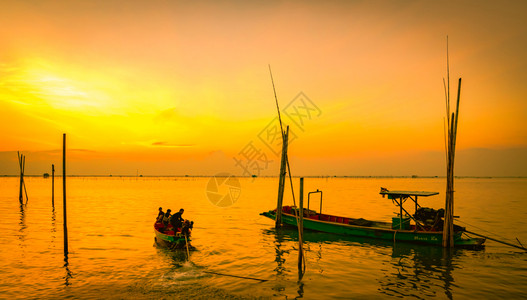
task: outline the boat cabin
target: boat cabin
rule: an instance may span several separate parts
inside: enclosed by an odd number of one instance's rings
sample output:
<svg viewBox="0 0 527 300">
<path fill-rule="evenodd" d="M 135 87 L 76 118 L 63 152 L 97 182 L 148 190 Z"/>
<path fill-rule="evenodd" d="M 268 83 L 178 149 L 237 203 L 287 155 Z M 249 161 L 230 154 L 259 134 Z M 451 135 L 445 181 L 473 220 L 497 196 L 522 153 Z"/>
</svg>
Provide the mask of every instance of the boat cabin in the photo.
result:
<svg viewBox="0 0 527 300">
<path fill-rule="evenodd" d="M 399 212 L 398 217 L 392 218 L 392 229 L 401 229 L 406 230 L 410 229 L 410 220 L 414 221 L 417 230 L 430 231 L 442 230 L 442 221 L 441 219 L 444 215 L 444 209 L 435 210 L 430 208 L 421 207 L 418 202 L 418 197 L 427 197 L 440 194 L 438 192 L 416 191 L 391 191 L 381 187 L 380 193 L 383 197 L 387 195 L 387 198 L 391 200 L 395 205 L 399 207 Z M 412 216 L 404 207 L 404 204 L 407 200 L 411 200 L 414 204 L 415 212 Z"/>
</svg>

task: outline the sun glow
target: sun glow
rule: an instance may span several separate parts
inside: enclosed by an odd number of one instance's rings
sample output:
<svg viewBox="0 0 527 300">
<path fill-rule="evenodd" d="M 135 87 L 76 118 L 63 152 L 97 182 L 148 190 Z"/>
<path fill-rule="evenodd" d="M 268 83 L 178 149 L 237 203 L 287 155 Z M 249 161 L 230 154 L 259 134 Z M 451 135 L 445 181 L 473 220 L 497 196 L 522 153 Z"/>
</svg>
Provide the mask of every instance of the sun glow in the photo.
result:
<svg viewBox="0 0 527 300">
<path fill-rule="evenodd" d="M 71 80 L 49 75 L 45 75 L 33 80 L 29 80 L 29 83 L 33 85 L 36 96 L 44 99 L 52 108 L 74 111 L 80 111 L 87 112 L 92 111 L 95 109 L 103 109 L 104 107 L 102 102 L 97 102 L 89 99 L 94 99 L 87 92 L 82 90 L 75 86 L 75 83 Z"/>
<path fill-rule="evenodd" d="M 210 111 L 211 106 L 195 106 L 191 101 L 181 104 L 176 95 L 186 99 L 191 97 L 179 93 L 167 83 L 145 79 L 139 82 L 127 74 L 135 74 L 139 72 L 129 69 L 125 71 L 117 66 L 109 73 L 103 73 L 94 69 L 34 59 L 16 66 L 1 80 L 6 88 L 0 92 L 0 99 L 10 104 L 11 108 L 31 119 L 31 124 L 40 124 L 36 127 L 45 132 L 32 139 L 33 144 L 40 139 L 42 145 L 48 145 L 52 135 L 64 131 L 76 136 L 79 148 L 115 152 L 127 151 L 130 156 L 144 155 L 147 149 L 165 157 L 170 157 L 167 151 L 178 151 L 178 158 L 211 152 L 207 149 L 212 144 L 220 144 L 223 140 L 222 133 L 236 131 L 234 122 L 224 122 L 222 132 L 210 136 L 212 132 L 216 131 L 218 122 L 223 122 Z M 208 93 L 202 103 L 206 103 L 215 96 Z M 24 131 L 24 127 L 19 127 L 13 130 L 19 134 Z M 37 130 L 33 126 L 30 131 Z"/>
</svg>

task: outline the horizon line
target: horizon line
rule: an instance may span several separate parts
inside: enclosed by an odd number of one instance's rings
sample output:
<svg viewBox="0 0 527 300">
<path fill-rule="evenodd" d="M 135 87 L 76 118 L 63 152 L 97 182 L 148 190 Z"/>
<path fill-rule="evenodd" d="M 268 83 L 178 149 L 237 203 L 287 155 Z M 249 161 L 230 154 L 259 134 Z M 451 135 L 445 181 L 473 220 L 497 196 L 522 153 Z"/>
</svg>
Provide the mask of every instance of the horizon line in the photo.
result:
<svg viewBox="0 0 527 300">
<path fill-rule="evenodd" d="M 228 177 L 232 176 L 242 178 L 278 178 L 278 175 L 254 176 L 244 176 L 232 174 L 226 175 L 219 175 L 221 174 L 209 175 L 133 175 L 115 175 L 111 174 L 107 175 L 87 175 L 85 174 L 81 175 L 77 174 L 73 175 L 66 175 L 66 177 L 101 177 L 138 178 L 154 178 L 159 177 L 176 178 L 180 177 L 185 178 L 217 177 Z M 411 178 L 415 179 L 424 178 L 446 178 L 446 175 L 369 175 L 291 175 L 295 178 L 340 178 Z M 527 176 L 488 176 L 466 175 L 458 175 L 454 178 L 527 178 Z M 45 177 L 44 174 L 38 175 L 30 175 L 24 174 L 24 177 L 37 177 L 48 178 L 52 176 Z M 20 177 L 20 175 L 6 174 L 2 174 L 0 177 Z M 57 177 L 63 177 L 60 173 L 54 176 Z"/>
</svg>

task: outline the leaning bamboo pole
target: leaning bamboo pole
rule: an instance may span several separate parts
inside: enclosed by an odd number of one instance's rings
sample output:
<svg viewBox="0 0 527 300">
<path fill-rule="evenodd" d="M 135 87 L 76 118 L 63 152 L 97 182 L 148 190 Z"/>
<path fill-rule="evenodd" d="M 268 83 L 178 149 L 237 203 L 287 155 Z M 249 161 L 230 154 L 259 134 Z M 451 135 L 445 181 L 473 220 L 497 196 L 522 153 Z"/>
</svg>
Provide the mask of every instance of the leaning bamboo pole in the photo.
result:
<svg viewBox="0 0 527 300">
<path fill-rule="evenodd" d="M 278 116 L 279 124 L 282 137 L 282 147 L 281 162 L 279 178 L 279 183 L 277 204 L 275 224 L 275 227 L 278 228 L 282 225 L 282 219 L 281 221 L 282 213 L 283 195 L 284 193 L 285 179 L 287 159 L 288 135 L 289 131 L 289 127 L 287 125 L 287 131 L 284 133 L 281 117 L 277 96 L 273 78 L 271 68 L 269 64 L 269 70 L 273 89 Z"/>
<path fill-rule="evenodd" d="M 269 68 L 274 94 L 280 128 L 282 136 L 282 152 L 280 172 L 278 197 L 276 213 L 275 226 L 278 229 L 281 225 L 282 209 L 286 175 L 288 172 L 293 201 L 293 205 L 296 206 L 295 199 L 292 177 L 287 153 L 288 147 L 289 126 L 287 126 L 287 130 L 284 132 L 276 92 L 270 64 Z M 299 273 L 299 280 L 301 280 L 305 272 L 306 264 L 302 246 L 303 242 L 303 178 L 301 178 L 300 202 L 299 205 L 298 213 L 295 213 L 299 232 L 299 259 L 298 263 Z"/>
<path fill-rule="evenodd" d="M 289 126 L 287 126 L 286 132 L 283 136 L 283 140 L 282 151 L 280 171 L 279 178 L 279 183 L 278 194 L 277 205 L 275 225 L 276 228 L 280 227 L 282 223 L 281 216 L 282 218 L 282 213 L 283 199 L 285 186 L 286 168 L 287 156 L 288 142 Z"/>
<path fill-rule="evenodd" d="M 26 199 L 25 205 L 26 204 L 28 203 L 28 199 L 27 190 L 25 183 L 25 180 L 22 180 L 22 183 Z M 23 159 L 23 164 L 22 173 L 25 174 L 25 158 L 26 158 L 24 154 Z"/>
</svg>

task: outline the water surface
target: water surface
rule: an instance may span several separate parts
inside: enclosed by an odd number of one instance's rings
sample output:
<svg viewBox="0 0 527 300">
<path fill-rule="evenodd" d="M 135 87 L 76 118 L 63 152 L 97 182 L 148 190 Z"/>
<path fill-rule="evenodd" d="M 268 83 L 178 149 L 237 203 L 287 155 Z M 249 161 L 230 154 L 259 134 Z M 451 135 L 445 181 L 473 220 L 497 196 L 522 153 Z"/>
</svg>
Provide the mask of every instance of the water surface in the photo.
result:
<svg viewBox="0 0 527 300">
<path fill-rule="evenodd" d="M 441 248 L 346 237 L 305 231 L 307 267 L 303 280 L 298 281 L 297 256 L 298 243 L 296 229 L 275 230 L 272 221 L 258 214 L 276 206 L 277 178 L 239 178 L 241 189 L 240 198 L 230 207 L 220 207 L 212 204 L 207 197 L 208 178 L 177 177 L 119 178 L 76 177 L 67 179 L 69 252 L 66 260 L 63 251 L 62 180 L 56 180 L 55 205 L 51 204 L 51 179 L 26 178 L 29 203 L 23 207 L 18 204 L 18 178 L 0 178 L 0 242 L 2 249 L 0 256 L 0 294 L 2 298 L 116 298 L 224 298 L 228 299 L 263 298 L 289 299 L 298 297 L 309 299 L 331 298 L 342 299 L 414 298 L 423 299 L 527 298 L 527 255 L 521 251 L 489 240 L 483 251 L 463 250 L 445 251 Z M 527 245 L 527 180 L 512 178 L 456 178 L 455 212 L 470 230 L 485 234 L 492 232 L 510 241 L 518 238 Z M 390 221 L 397 211 L 389 199 L 381 197 L 378 193 L 381 186 L 391 189 L 439 191 L 439 196 L 422 199 L 421 205 L 436 208 L 444 206 L 445 178 L 305 178 L 305 191 L 323 190 L 323 212 L 384 221 Z M 185 208 L 184 217 L 194 220 L 193 244 L 198 250 L 191 252 L 190 263 L 184 251 L 175 252 L 155 247 L 152 225 L 159 206 L 175 210 Z M 212 272 L 262 279 L 266 282 L 218 275 Z M 292 204 L 290 189 L 286 189 L 286 204 Z M 312 198 L 311 207 L 318 209 L 319 201 Z M 298 190 L 298 178 L 293 183 Z"/>
</svg>

